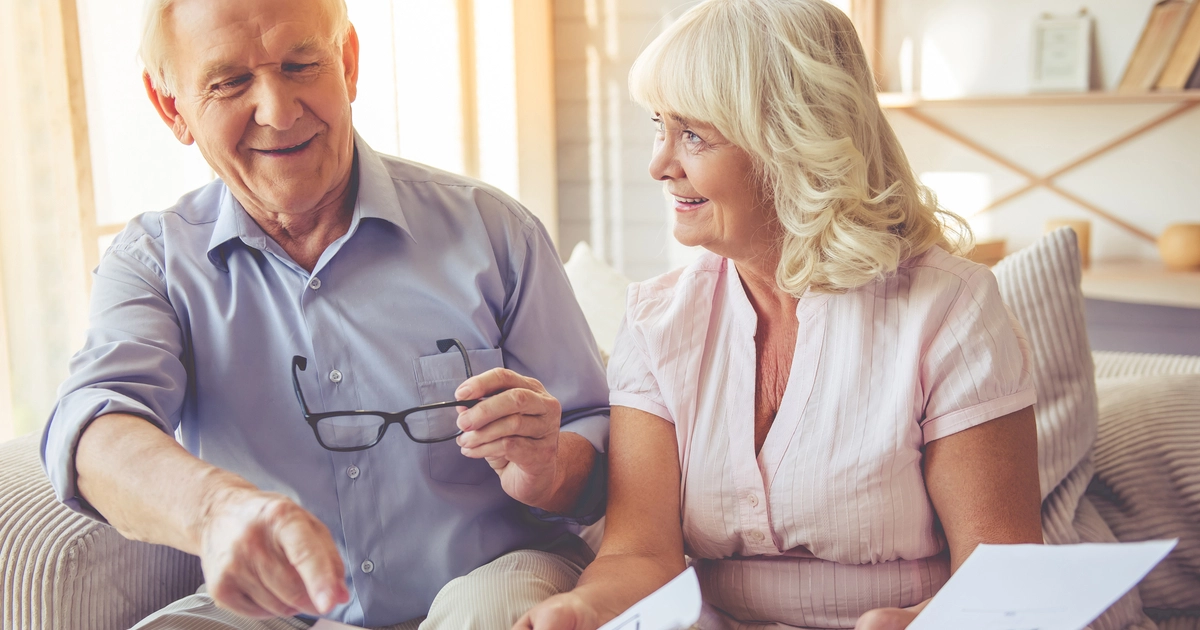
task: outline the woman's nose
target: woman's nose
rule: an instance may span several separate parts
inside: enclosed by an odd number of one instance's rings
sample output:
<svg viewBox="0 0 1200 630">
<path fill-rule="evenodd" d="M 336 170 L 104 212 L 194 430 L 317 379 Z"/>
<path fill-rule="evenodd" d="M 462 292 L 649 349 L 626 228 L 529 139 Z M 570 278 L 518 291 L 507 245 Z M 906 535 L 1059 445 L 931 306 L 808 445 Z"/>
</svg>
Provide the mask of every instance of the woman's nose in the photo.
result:
<svg viewBox="0 0 1200 630">
<path fill-rule="evenodd" d="M 665 181 L 671 179 L 678 179 L 682 177 L 682 171 L 677 161 L 674 157 L 674 152 L 670 142 L 663 140 L 656 140 L 654 146 L 648 172 L 654 180 Z"/>
</svg>

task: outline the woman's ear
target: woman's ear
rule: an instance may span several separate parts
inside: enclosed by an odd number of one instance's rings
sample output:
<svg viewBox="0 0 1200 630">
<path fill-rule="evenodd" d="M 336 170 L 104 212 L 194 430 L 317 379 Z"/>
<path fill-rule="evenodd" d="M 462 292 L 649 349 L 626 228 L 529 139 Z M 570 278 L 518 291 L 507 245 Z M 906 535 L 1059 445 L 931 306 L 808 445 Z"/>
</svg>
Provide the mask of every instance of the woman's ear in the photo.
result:
<svg viewBox="0 0 1200 630">
<path fill-rule="evenodd" d="M 176 98 L 166 94 L 156 87 L 148 71 L 144 71 L 142 77 L 146 93 L 161 118 L 180 142 L 186 145 L 193 144 L 194 139 L 191 135 L 186 123 L 176 107 Z"/>
</svg>

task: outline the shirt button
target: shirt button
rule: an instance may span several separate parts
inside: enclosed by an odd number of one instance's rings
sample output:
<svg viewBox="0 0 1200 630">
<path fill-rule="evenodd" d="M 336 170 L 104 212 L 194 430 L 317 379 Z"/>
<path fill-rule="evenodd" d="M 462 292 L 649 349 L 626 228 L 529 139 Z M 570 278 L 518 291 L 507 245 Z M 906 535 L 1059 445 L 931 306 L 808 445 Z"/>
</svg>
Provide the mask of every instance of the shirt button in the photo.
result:
<svg viewBox="0 0 1200 630">
<path fill-rule="evenodd" d="M 353 479 L 357 479 L 360 475 L 360 469 L 356 466 L 351 465 L 346 471 L 349 478 Z"/>
<path fill-rule="evenodd" d="M 756 542 L 760 543 L 765 540 L 765 535 L 760 530 L 755 530 L 750 533 L 750 537 Z"/>
<path fill-rule="evenodd" d="M 317 290 L 321 288 L 322 284 L 320 279 L 315 277 L 310 281 L 309 285 L 312 290 Z"/>
<path fill-rule="evenodd" d="M 329 380 L 334 383 L 340 383 L 343 379 L 343 375 L 340 371 L 335 369 L 330 372 L 329 376 Z"/>
<path fill-rule="evenodd" d="M 373 562 L 369 560 L 364 560 L 361 565 L 361 569 L 363 572 L 368 574 L 373 572 L 374 568 Z"/>
<path fill-rule="evenodd" d="M 747 498 L 748 502 L 752 507 L 756 507 L 758 505 L 759 501 L 758 497 L 754 494 L 750 494 Z"/>
</svg>

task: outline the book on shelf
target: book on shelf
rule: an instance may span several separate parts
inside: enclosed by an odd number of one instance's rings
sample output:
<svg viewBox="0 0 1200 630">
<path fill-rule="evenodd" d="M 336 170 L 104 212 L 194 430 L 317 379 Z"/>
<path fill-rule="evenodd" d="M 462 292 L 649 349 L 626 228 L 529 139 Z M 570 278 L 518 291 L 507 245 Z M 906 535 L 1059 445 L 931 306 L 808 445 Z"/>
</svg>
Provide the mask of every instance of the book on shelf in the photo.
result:
<svg viewBox="0 0 1200 630">
<path fill-rule="evenodd" d="M 1158 81 L 1156 87 L 1161 90 L 1178 90 L 1188 87 L 1189 81 L 1200 63 L 1200 7 L 1200 2 L 1194 1 L 1192 10 Z"/>
<path fill-rule="evenodd" d="M 1147 91 L 1153 88 L 1161 75 L 1197 2 L 1192 0 L 1161 0 L 1152 7 L 1148 21 L 1129 61 L 1118 87 L 1119 92 L 1136 92 Z"/>
</svg>

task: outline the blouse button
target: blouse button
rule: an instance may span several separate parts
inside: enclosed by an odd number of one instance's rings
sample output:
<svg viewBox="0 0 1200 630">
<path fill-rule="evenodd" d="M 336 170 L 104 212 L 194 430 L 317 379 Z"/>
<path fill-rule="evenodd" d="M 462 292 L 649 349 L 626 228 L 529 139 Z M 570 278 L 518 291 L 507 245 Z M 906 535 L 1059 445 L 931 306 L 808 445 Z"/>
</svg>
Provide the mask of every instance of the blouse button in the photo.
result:
<svg viewBox="0 0 1200 630">
<path fill-rule="evenodd" d="M 749 504 L 753 507 L 757 507 L 759 501 L 758 497 L 754 494 L 750 494 L 747 498 Z"/>
<path fill-rule="evenodd" d="M 760 530 L 755 530 L 750 533 L 750 537 L 756 542 L 760 543 L 765 540 L 765 535 Z"/>
</svg>

